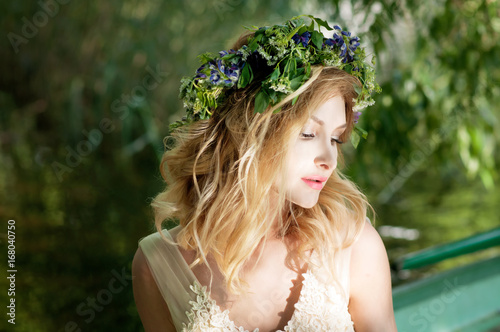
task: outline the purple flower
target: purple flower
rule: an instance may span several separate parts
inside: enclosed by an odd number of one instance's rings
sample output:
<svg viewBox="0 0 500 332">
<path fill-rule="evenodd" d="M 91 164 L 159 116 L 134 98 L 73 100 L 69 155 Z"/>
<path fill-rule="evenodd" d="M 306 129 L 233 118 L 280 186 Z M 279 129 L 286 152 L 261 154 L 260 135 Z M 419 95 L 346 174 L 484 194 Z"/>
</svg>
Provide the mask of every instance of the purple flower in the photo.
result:
<svg viewBox="0 0 500 332">
<path fill-rule="evenodd" d="M 331 47 L 332 47 L 336 45 L 340 47 L 341 47 L 341 49 L 345 48 L 345 43 L 343 39 L 340 35 L 334 33 L 333 38 L 330 38 L 325 41 L 325 44 Z"/>
<path fill-rule="evenodd" d="M 337 44 L 342 47 L 343 46 L 345 45 L 344 39 L 339 35 L 335 35 L 334 38 L 335 39 L 336 39 Z"/>
<path fill-rule="evenodd" d="M 332 47 L 337 44 L 336 40 L 332 38 L 328 38 L 330 39 L 326 39 L 324 43 L 324 44 L 329 46 Z"/>
<path fill-rule="evenodd" d="M 351 51 L 355 52 L 357 48 L 360 44 L 359 42 L 357 43 L 350 43 L 349 49 L 350 47 Z"/>
<path fill-rule="evenodd" d="M 233 54 L 238 53 L 235 50 L 231 49 L 229 51 L 225 51 L 225 50 L 219 52 L 219 54 L 221 58 L 228 54 Z M 240 51 L 239 53 L 241 53 Z"/>
<path fill-rule="evenodd" d="M 223 72 L 224 72 L 225 68 L 225 65 L 221 62 L 223 61 L 219 59 L 215 62 L 217 62 L 217 66 L 220 71 Z"/>
<path fill-rule="evenodd" d="M 236 77 L 238 76 L 240 69 L 236 64 L 234 64 L 229 68 L 227 69 L 226 74 L 229 77 L 233 76 Z"/>
<path fill-rule="evenodd" d="M 344 57 L 344 60 L 347 52 L 347 48 L 344 42 L 342 42 L 340 49 L 341 50 L 340 57 Z"/>
<path fill-rule="evenodd" d="M 222 59 L 218 59 L 207 64 L 210 70 L 210 80 L 214 85 L 218 85 L 222 83 L 228 84 L 232 84 L 238 81 L 241 69 L 240 67 L 244 64 L 240 62 L 236 63 L 232 63 L 228 61 Z M 205 78 L 207 76 L 202 73 L 198 73 L 197 77 L 201 78 Z M 222 56 L 224 56 L 226 51 L 222 51 L 218 53 Z M 198 70 L 199 71 L 204 70 L 205 65 Z"/>
<path fill-rule="evenodd" d="M 217 84 L 219 82 L 220 78 L 220 73 L 216 70 L 212 70 L 211 73 L 210 80 L 213 84 Z"/>
<path fill-rule="evenodd" d="M 360 45 L 359 41 L 359 37 L 355 37 L 357 36 L 350 38 L 349 45 L 349 49 L 354 53 L 359 45 Z"/>
<path fill-rule="evenodd" d="M 356 36 L 354 36 L 350 38 L 350 42 L 351 44 L 357 42 L 361 41 L 360 40 L 360 38 Z"/>
<path fill-rule="evenodd" d="M 224 71 L 224 73 L 228 78 L 228 79 L 224 81 L 224 82 L 229 84 L 238 80 L 239 76 L 240 69 L 237 65 L 233 64 L 230 68 L 226 68 Z"/>
<path fill-rule="evenodd" d="M 206 66 L 205 64 L 203 65 L 197 69 L 195 79 L 195 81 L 198 81 L 198 79 L 203 79 L 207 77 L 205 73 L 203 73 L 203 69 L 204 70 Z"/>
<path fill-rule="evenodd" d="M 336 45 L 340 50 L 340 54 L 338 55 L 342 58 L 342 62 L 345 63 L 352 62 L 354 59 L 354 54 L 357 49 L 360 45 L 359 41 L 359 37 L 355 36 L 351 36 L 351 32 L 347 31 L 343 31 L 337 24 L 333 27 L 339 32 L 334 32 L 333 37 L 325 40 L 324 45 L 327 45 L 332 48 Z M 348 38 L 348 45 L 344 40 L 344 35 Z M 337 33 L 340 32 L 340 34 Z"/>
<path fill-rule="evenodd" d="M 348 51 L 343 60 L 344 63 L 348 62 L 352 62 L 354 59 L 354 53 L 359 45 L 360 45 L 359 41 L 359 37 L 358 37 L 355 36 L 350 38 L 349 43 Z"/>
<path fill-rule="evenodd" d="M 354 117 L 353 121 L 356 125 L 357 124 L 361 114 L 363 113 L 359 112 L 354 112 Z"/>
<path fill-rule="evenodd" d="M 304 32 L 300 37 L 297 32 L 292 38 L 293 41 L 297 44 L 302 43 L 302 47 L 306 47 L 309 42 L 311 35 L 312 34 L 308 31 Z"/>
</svg>

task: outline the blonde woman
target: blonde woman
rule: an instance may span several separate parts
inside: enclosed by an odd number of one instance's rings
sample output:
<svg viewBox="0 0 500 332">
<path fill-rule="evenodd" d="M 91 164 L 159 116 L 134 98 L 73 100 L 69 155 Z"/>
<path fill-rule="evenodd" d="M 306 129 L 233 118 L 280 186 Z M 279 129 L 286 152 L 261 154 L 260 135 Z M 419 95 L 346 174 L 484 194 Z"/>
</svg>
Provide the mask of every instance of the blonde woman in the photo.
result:
<svg viewBox="0 0 500 332">
<path fill-rule="evenodd" d="M 369 93 L 379 89 L 358 38 L 336 26 L 332 29 L 322 20 L 310 16 L 294 18 L 284 24 L 260 28 L 241 38 L 230 51 L 201 56 L 202 64 L 194 77 L 182 80 L 181 93 L 188 115 L 171 128 L 175 144 L 163 156 L 161 171 L 167 188 L 153 200 L 157 232 L 141 239 L 133 264 L 134 297 L 145 331 L 391 331 L 396 331 L 392 303 L 389 267 L 384 245 L 366 215 L 370 206 L 356 186 L 342 175 L 337 166 L 341 161 L 340 145 L 350 139 L 356 145 L 364 131 L 355 126 L 361 109 L 374 103 Z M 169 230 L 162 229 L 165 220 L 177 220 L 179 225 Z M 334 35 L 328 39 L 320 31 L 321 25 Z"/>
</svg>

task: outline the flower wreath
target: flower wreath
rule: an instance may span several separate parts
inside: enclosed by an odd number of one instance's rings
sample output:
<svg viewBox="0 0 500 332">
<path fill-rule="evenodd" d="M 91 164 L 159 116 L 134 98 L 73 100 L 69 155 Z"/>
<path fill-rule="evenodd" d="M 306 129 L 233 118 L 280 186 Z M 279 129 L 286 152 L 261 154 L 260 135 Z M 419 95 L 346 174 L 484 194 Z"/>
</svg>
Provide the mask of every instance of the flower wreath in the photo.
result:
<svg viewBox="0 0 500 332">
<path fill-rule="evenodd" d="M 255 112 L 261 113 L 271 106 L 275 106 L 289 94 L 298 89 L 311 76 L 311 65 L 332 66 L 345 71 L 360 80 L 362 87 L 354 86 L 357 96 L 354 100 L 355 124 L 361 114 L 360 110 L 375 103 L 370 94 L 374 91 L 381 92 L 380 86 L 375 82 L 374 68 L 366 62 L 365 48 L 360 47 L 359 38 L 335 25 L 332 29 L 324 20 L 308 15 L 302 15 L 293 18 L 282 25 L 246 28 L 255 32 L 248 40 L 248 44 L 237 50 L 221 51 L 217 56 L 207 53 L 198 56 L 202 64 L 198 69 L 195 76 L 182 78 L 179 97 L 183 100 L 187 115 L 181 120 L 170 125 L 171 130 L 200 119 L 208 119 L 234 89 L 244 88 L 254 81 L 255 76 L 265 70 L 270 73 L 261 81 L 261 86 L 255 98 Z M 351 143 L 357 148 L 361 136 L 366 138 L 367 132 L 356 125 L 351 135 Z M 321 26 L 333 32 L 333 38 L 327 38 L 319 31 Z M 311 18 L 310 24 L 306 24 L 303 16 Z M 292 104 L 296 102 L 298 95 L 292 100 Z M 374 56 L 370 64 L 375 65 Z M 317 23 L 318 30 L 314 29 Z"/>
</svg>

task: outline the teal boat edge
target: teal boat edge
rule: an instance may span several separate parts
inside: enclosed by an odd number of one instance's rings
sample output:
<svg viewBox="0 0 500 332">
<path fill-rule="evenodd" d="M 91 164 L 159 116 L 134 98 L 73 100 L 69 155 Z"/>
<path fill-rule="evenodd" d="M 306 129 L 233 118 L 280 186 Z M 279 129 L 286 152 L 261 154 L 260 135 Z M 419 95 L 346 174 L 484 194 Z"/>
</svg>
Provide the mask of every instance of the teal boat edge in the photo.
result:
<svg viewBox="0 0 500 332">
<path fill-rule="evenodd" d="M 488 331 L 497 324 L 498 316 L 500 312 L 500 257 L 495 257 L 440 273 L 436 275 L 407 284 L 393 288 L 393 300 L 397 326 L 399 332 L 438 331 L 473 331 L 477 332 Z"/>
<path fill-rule="evenodd" d="M 500 226 L 491 230 L 481 233 L 456 241 L 421 250 L 417 252 L 411 253 L 400 258 L 395 264 L 398 270 L 407 269 L 413 269 L 437 263 L 438 262 L 455 257 L 483 250 L 500 245 Z"/>
</svg>

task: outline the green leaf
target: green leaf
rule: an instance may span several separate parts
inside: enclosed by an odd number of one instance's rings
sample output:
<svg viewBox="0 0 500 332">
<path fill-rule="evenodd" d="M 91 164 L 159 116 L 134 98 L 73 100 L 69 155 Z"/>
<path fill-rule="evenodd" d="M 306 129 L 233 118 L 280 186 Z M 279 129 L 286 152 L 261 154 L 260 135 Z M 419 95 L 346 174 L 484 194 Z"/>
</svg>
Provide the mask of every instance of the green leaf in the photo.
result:
<svg viewBox="0 0 500 332">
<path fill-rule="evenodd" d="M 286 40 L 291 40 L 292 38 L 295 34 L 296 33 L 301 29 L 303 25 L 300 25 L 295 28 L 287 35 Z"/>
<path fill-rule="evenodd" d="M 355 126 L 354 128 L 356 133 L 360 135 L 365 139 L 367 138 L 368 134 L 368 132 L 363 129 L 358 127 L 359 126 Z"/>
<path fill-rule="evenodd" d="M 281 74 L 280 69 L 278 65 L 275 70 L 272 73 L 270 77 L 270 80 L 277 80 Z"/>
<path fill-rule="evenodd" d="M 357 84 L 353 83 L 353 85 L 355 92 L 359 95 L 360 95 L 362 91 L 362 87 L 361 87 Z"/>
<path fill-rule="evenodd" d="M 319 25 L 317 26 L 322 26 L 326 28 L 328 31 L 333 30 L 328 24 L 327 22 L 319 18 L 317 18 L 311 15 L 308 16 L 315 21 Z"/>
<path fill-rule="evenodd" d="M 259 93 L 256 95 L 255 102 L 255 113 L 262 113 L 266 110 L 269 105 L 269 97 L 266 92 L 262 89 L 261 89 Z"/>
<path fill-rule="evenodd" d="M 279 113 L 281 111 L 282 107 L 279 107 L 279 108 L 273 111 L 273 114 Z"/>
<path fill-rule="evenodd" d="M 314 29 L 315 21 L 313 20 L 311 20 L 311 22 L 308 28 L 309 31 L 314 31 Z"/>
<path fill-rule="evenodd" d="M 220 59 L 227 60 L 229 60 L 235 57 L 239 56 L 241 56 L 235 53 L 230 53 L 228 54 L 227 54 Z"/>
<path fill-rule="evenodd" d="M 318 49 L 322 49 L 323 41 L 323 34 L 317 31 L 313 31 L 311 37 L 312 40 L 315 45 Z"/>
<path fill-rule="evenodd" d="M 354 148 L 358 148 L 357 147 L 360 141 L 360 137 L 355 131 L 351 133 L 350 139 L 351 143 L 354 147 Z"/>
<path fill-rule="evenodd" d="M 283 72 L 285 73 L 289 73 L 290 69 L 289 70 L 291 59 L 289 59 L 285 62 L 287 63 L 285 64 Z"/>
<path fill-rule="evenodd" d="M 260 28 L 254 25 L 251 26 L 241 26 L 244 28 L 248 30 L 254 31 L 252 30 L 257 30 Z"/>
<path fill-rule="evenodd" d="M 309 28 L 306 26 L 302 26 L 297 33 L 300 35 L 301 35 L 307 31 L 309 31 Z"/>
<path fill-rule="evenodd" d="M 301 16 L 297 16 L 292 18 L 290 21 L 295 27 L 302 26 L 304 25 L 304 20 L 301 18 L 299 18 L 304 15 L 301 15 Z"/>
<path fill-rule="evenodd" d="M 248 47 L 252 52 L 256 50 L 258 48 L 258 44 L 262 39 L 264 30 L 259 30 L 255 33 L 254 37 L 248 46 Z"/>
<path fill-rule="evenodd" d="M 266 90 L 268 91 L 267 94 L 269 96 L 270 100 L 270 104 L 275 105 L 277 104 L 279 96 L 278 97 L 278 92 L 274 90 Z"/>
<path fill-rule="evenodd" d="M 311 66 L 309 62 L 307 62 L 305 68 L 305 73 L 306 77 L 309 77 L 311 73 Z"/>
<path fill-rule="evenodd" d="M 284 73 L 288 73 L 288 76 L 289 78 L 297 76 L 296 75 L 296 62 L 295 58 L 290 58 L 286 63 L 285 67 L 284 68 Z"/>
<path fill-rule="evenodd" d="M 201 54 L 198 57 L 199 61 L 203 64 L 207 64 L 205 63 L 212 61 L 214 59 L 214 55 L 208 52 Z"/>
<path fill-rule="evenodd" d="M 290 81 L 290 86 L 293 91 L 297 90 L 302 84 L 302 83 L 304 79 L 304 75 L 303 75 L 296 77 Z"/>
<path fill-rule="evenodd" d="M 295 96 L 292 100 L 292 105 L 296 105 L 295 104 L 297 101 L 299 97 L 299 95 Z"/>
<path fill-rule="evenodd" d="M 238 88 L 243 88 L 247 86 L 253 79 L 253 73 L 249 64 L 247 62 L 243 69 L 238 81 Z"/>
</svg>

